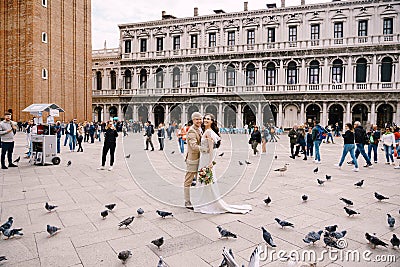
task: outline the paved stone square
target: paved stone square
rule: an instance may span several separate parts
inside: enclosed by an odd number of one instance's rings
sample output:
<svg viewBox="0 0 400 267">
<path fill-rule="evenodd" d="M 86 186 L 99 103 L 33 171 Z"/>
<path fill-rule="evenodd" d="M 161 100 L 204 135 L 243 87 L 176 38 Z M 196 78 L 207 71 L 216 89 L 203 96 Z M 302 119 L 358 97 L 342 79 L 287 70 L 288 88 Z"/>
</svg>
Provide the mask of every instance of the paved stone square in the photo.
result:
<svg viewBox="0 0 400 267">
<path fill-rule="evenodd" d="M 268 144 L 268 155 L 253 157 L 249 149 L 246 135 L 224 135 L 220 150 L 225 155 L 217 160 L 216 171 L 221 178 L 219 183 L 224 200 L 231 204 L 250 204 L 254 209 L 247 215 L 226 214 L 212 215 L 197 214 L 179 206 L 183 204 L 182 186 L 185 166 L 176 140 L 166 141 L 166 150 L 157 152 L 158 144 L 153 137 L 156 151 L 144 151 L 143 135 L 131 133 L 127 138 L 118 137 L 115 167 L 113 171 L 99 171 L 102 143 L 83 144 L 84 153 L 70 153 L 66 147 L 62 147 L 61 164 L 57 166 L 31 166 L 25 158 L 19 163 L 20 167 L 0 172 L 0 183 L 1 223 L 5 222 L 9 216 L 14 216 L 14 226 L 23 228 L 24 237 L 0 240 L 0 253 L 9 259 L 0 266 L 123 266 L 117 258 L 118 252 L 128 249 L 132 250 L 133 256 L 126 262 L 126 266 L 157 266 L 158 256 L 163 256 L 168 266 L 219 266 L 223 247 L 232 248 L 235 258 L 240 264 L 247 263 L 251 253 L 259 243 L 264 248 L 261 229 L 262 225 L 272 234 L 278 250 L 302 252 L 311 249 L 321 254 L 325 248 L 322 239 L 313 246 L 305 244 L 302 240 L 310 230 L 318 231 L 329 225 L 338 224 L 338 231 L 347 230 L 346 240 L 348 247 L 344 250 L 372 251 L 370 258 L 380 255 L 394 255 L 396 262 L 376 262 L 336 260 L 325 256 L 316 266 L 400 266 L 400 250 L 392 248 L 389 241 L 394 232 L 400 237 L 400 171 L 384 164 L 384 151 L 379 151 L 379 163 L 372 168 L 362 168 L 357 174 L 351 171 L 351 166 L 344 165 L 341 171 L 332 165 L 338 162 L 342 151 L 341 138 L 336 138 L 337 143 L 321 145 L 322 164 L 316 165 L 311 159 L 304 161 L 300 158 L 293 160 L 289 158 L 289 142 L 285 134 L 277 143 Z M 373 233 L 389 244 L 388 248 L 371 248 L 364 236 L 366 232 Z M 351 199 L 354 203 L 353 208 L 362 214 L 349 218 L 344 211 L 340 197 Z M 25 152 L 25 135 L 17 133 L 15 158 Z M 237 234 L 237 239 L 219 239 L 217 224 Z M 260 266 L 288 266 L 288 263 L 277 260 L 275 253 L 275 258 L 262 261 Z M 104 221 L 99 214 L 108 203 L 117 203 L 116 207 Z M 275 217 L 293 222 L 296 227 L 283 229 L 274 221 Z M 53 237 L 47 237 L 46 224 L 62 227 L 61 231 Z M 136 217 L 130 227 L 118 229 L 118 223 L 127 217 L 132 215 Z M 172 211 L 175 217 L 162 219 L 154 212 L 158 209 Z M 165 242 L 160 251 L 149 242 L 163 235 Z M 49 213 L 43 208 L 46 201 L 59 206 L 54 212 Z M 289 162 L 287 174 L 283 175 L 268 170 L 282 167 Z M 397 219 L 395 227 L 391 229 L 387 223 L 387 212 Z M 317 185 L 316 178 L 324 179 L 326 173 L 333 177 L 322 186 Z M 375 191 L 389 197 L 386 201 L 378 202 L 373 195 Z M 352 184 L 365 178 L 364 188 L 357 188 Z M 273 202 L 267 207 L 262 200 L 269 195 Z M 140 207 L 145 210 L 144 216 L 138 217 L 136 211 Z M 240 166 L 237 161 L 249 160 L 252 164 Z M 303 194 L 309 195 L 309 201 L 303 202 L 301 198 Z M 312 172 L 317 165 L 320 169 L 318 175 Z M 72 166 L 66 167 L 68 160 L 72 160 Z M 360 166 L 364 165 L 364 160 L 359 158 Z M 128 159 L 124 158 L 125 153 L 132 156 Z"/>
</svg>

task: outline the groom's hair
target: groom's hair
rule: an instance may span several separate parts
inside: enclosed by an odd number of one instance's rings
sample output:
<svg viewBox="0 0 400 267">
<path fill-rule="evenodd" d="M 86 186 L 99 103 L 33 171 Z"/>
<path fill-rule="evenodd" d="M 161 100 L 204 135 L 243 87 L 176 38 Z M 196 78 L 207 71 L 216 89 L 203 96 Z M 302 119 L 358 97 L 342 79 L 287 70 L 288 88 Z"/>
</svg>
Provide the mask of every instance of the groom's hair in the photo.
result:
<svg viewBox="0 0 400 267">
<path fill-rule="evenodd" d="M 200 118 L 198 117 L 202 118 L 202 116 L 200 112 L 194 112 L 191 116 L 192 121 L 194 118 Z"/>
</svg>

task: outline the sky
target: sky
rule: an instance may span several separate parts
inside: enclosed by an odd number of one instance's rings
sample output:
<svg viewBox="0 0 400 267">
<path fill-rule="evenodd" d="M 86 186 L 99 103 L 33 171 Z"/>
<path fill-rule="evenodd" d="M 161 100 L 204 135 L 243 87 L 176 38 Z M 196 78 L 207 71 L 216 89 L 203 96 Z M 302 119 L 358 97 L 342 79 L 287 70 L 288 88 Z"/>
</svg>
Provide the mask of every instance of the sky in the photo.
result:
<svg viewBox="0 0 400 267">
<path fill-rule="evenodd" d="M 243 4 L 244 0 L 143 0 L 92 0 L 92 49 L 103 49 L 105 41 L 108 48 L 117 48 L 119 44 L 119 35 L 118 24 L 149 21 L 161 19 L 161 13 L 164 9 L 167 14 L 173 15 L 177 17 L 189 17 L 193 16 L 193 11 L 194 7 L 199 7 L 199 15 L 213 14 L 215 9 L 223 9 L 226 13 L 243 11 Z M 281 0 L 247 0 L 249 10 L 265 9 L 267 3 L 276 3 L 279 8 Z M 286 0 L 286 6 L 291 6 L 300 5 L 300 0 Z M 306 0 L 306 4 L 326 2 L 330 0 Z"/>
</svg>

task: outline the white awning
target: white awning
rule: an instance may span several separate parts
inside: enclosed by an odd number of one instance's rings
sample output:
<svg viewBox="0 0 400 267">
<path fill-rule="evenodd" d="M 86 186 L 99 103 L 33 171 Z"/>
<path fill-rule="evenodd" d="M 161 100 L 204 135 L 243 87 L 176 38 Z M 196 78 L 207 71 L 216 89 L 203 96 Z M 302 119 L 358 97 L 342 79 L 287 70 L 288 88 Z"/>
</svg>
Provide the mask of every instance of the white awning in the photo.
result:
<svg viewBox="0 0 400 267">
<path fill-rule="evenodd" d="M 51 109 L 57 110 L 60 112 L 64 112 L 64 110 L 62 108 L 55 104 L 32 104 L 23 110 L 23 112 L 28 112 L 34 114 L 45 111 L 46 112 L 50 112 Z"/>
</svg>

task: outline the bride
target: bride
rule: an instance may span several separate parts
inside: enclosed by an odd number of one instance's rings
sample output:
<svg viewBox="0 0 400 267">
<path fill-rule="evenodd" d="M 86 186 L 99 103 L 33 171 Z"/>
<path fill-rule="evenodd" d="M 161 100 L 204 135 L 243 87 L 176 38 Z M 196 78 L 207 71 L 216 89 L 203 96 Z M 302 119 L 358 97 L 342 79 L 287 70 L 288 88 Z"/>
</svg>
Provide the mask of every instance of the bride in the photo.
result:
<svg viewBox="0 0 400 267">
<path fill-rule="evenodd" d="M 196 212 L 208 214 L 233 213 L 239 213 L 243 214 L 247 213 L 252 209 L 250 205 L 229 205 L 223 200 L 221 198 L 219 191 L 217 177 L 213 163 L 215 160 L 217 154 L 217 150 L 220 144 L 221 140 L 219 132 L 214 116 L 211 114 L 206 114 L 203 119 L 204 131 L 201 140 L 201 146 L 203 151 L 209 150 L 208 154 L 201 151 L 199 165 L 199 170 L 205 167 L 212 168 L 213 176 L 213 183 L 207 184 L 209 185 L 200 184 L 199 192 L 200 196 L 197 202 L 194 206 L 194 211 Z"/>
</svg>

